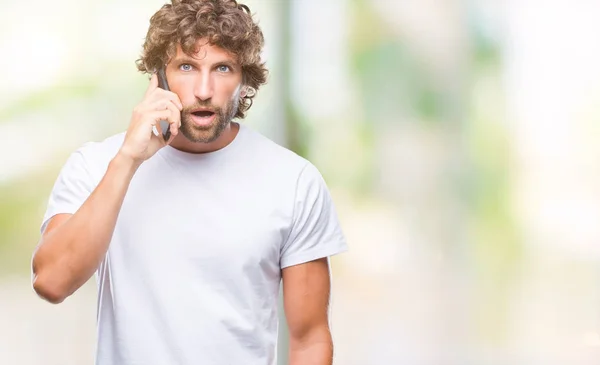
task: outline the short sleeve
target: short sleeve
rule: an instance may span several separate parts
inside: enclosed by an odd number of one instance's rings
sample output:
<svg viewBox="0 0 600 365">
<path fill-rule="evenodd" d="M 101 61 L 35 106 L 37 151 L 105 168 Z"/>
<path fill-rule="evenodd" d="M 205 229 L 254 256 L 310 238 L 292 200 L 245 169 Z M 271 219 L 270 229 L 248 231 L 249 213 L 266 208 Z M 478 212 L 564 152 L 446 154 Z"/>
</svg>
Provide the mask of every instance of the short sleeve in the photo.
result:
<svg viewBox="0 0 600 365">
<path fill-rule="evenodd" d="M 55 215 L 63 213 L 74 214 L 85 201 L 93 190 L 92 181 L 81 148 L 71 154 L 62 168 L 55 182 L 48 201 L 40 230 L 43 233 L 49 220 Z"/>
<path fill-rule="evenodd" d="M 296 195 L 291 229 L 287 239 L 282 247 L 280 265 L 283 268 L 330 256 L 347 251 L 347 244 L 339 223 L 338 217 L 329 191 L 323 178 L 315 166 L 308 162 L 299 176 L 296 188 Z"/>
</svg>

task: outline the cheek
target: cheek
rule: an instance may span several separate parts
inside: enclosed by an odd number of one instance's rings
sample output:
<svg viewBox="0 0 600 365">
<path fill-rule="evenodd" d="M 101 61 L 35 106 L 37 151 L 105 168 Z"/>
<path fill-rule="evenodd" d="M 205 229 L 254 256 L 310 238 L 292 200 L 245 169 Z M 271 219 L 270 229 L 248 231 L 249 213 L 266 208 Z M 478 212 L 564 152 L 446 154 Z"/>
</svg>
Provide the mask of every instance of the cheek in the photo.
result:
<svg viewBox="0 0 600 365">
<path fill-rule="evenodd" d="M 194 104 L 196 101 L 193 90 L 193 83 L 185 80 L 178 80 L 174 82 L 173 81 L 173 85 L 169 85 L 172 92 L 178 95 L 180 100 L 184 106 Z"/>
<path fill-rule="evenodd" d="M 224 84 L 219 86 L 215 91 L 215 99 L 220 103 L 229 102 L 236 99 L 240 96 L 242 85 L 240 84 Z"/>
<path fill-rule="evenodd" d="M 231 97 L 231 100 L 236 100 L 240 98 L 242 90 L 242 86 L 240 83 L 234 90 Z"/>
</svg>

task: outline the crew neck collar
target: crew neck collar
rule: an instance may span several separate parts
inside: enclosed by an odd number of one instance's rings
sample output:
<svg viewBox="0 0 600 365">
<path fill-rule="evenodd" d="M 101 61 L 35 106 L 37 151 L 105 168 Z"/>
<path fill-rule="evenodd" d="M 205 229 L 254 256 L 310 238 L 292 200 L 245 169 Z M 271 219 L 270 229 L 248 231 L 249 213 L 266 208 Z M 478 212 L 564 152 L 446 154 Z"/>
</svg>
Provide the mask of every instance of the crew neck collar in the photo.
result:
<svg viewBox="0 0 600 365">
<path fill-rule="evenodd" d="M 230 154 L 238 148 L 240 144 L 240 141 L 244 138 L 247 133 L 247 128 L 243 123 L 238 123 L 239 127 L 236 135 L 232 141 L 228 144 L 220 149 L 214 151 L 202 153 L 194 153 L 182 151 L 175 148 L 169 145 L 166 146 L 159 151 L 166 156 L 171 156 L 182 159 L 189 160 L 200 160 L 214 158 Z"/>
</svg>

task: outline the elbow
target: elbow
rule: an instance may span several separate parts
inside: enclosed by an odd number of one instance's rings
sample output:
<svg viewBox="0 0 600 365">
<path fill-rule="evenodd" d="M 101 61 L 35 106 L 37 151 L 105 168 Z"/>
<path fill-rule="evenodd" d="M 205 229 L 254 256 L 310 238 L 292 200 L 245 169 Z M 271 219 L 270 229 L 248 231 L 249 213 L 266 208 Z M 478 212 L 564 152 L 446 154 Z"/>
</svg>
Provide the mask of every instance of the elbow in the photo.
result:
<svg viewBox="0 0 600 365">
<path fill-rule="evenodd" d="M 68 293 L 61 286 L 57 284 L 55 280 L 52 280 L 46 276 L 38 275 L 34 275 L 32 286 L 34 290 L 38 296 L 50 303 L 55 304 L 60 304 L 68 297 Z"/>
<path fill-rule="evenodd" d="M 325 345 L 332 346 L 332 337 L 328 325 L 322 325 L 324 326 L 319 326 L 299 328 L 290 328 L 289 334 L 290 336 L 290 343 L 291 347 L 300 348 L 304 348 L 309 347 L 315 344 Z"/>
</svg>

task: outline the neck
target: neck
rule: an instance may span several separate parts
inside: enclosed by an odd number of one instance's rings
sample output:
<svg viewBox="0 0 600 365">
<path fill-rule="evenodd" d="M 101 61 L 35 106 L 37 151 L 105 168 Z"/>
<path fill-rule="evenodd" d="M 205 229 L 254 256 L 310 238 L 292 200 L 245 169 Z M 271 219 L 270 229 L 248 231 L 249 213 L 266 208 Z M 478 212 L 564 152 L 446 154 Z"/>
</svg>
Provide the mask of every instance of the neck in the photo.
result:
<svg viewBox="0 0 600 365">
<path fill-rule="evenodd" d="M 235 139 L 240 127 L 238 123 L 234 122 L 230 122 L 218 138 L 214 141 L 207 143 L 197 142 L 193 142 L 187 139 L 183 134 L 179 133 L 170 144 L 171 147 L 183 152 L 199 154 L 213 152 L 221 149 L 227 146 Z"/>
</svg>

